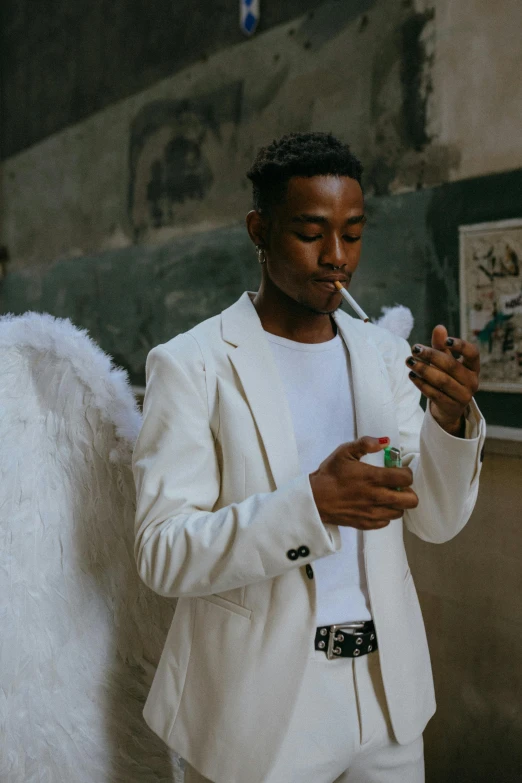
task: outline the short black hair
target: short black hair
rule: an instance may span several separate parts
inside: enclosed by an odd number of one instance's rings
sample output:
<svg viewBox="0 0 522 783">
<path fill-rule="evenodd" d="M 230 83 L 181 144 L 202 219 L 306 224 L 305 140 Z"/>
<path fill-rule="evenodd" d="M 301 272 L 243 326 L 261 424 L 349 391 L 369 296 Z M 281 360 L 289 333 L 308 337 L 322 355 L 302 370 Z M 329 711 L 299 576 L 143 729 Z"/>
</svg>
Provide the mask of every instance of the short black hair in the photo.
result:
<svg viewBox="0 0 522 783">
<path fill-rule="evenodd" d="M 253 208 L 260 212 L 269 212 L 272 205 L 283 199 L 289 179 L 294 176 L 308 177 L 324 175 L 347 176 L 361 182 L 363 168 L 360 162 L 352 153 L 349 147 L 330 133 L 316 132 L 292 133 L 284 136 L 259 150 L 247 176 L 253 184 Z"/>
</svg>

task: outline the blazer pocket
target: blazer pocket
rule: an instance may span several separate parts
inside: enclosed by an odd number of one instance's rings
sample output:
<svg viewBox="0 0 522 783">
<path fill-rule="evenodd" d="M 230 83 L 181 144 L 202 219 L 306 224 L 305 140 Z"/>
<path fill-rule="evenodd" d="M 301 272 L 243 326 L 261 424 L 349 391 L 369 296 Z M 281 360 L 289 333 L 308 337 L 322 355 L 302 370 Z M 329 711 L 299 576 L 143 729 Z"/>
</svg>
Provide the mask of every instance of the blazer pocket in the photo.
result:
<svg viewBox="0 0 522 783">
<path fill-rule="evenodd" d="M 236 604 L 218 595 L 209 595 L 207 596 L 201 596 L 197 599 L 212 604 L 219 607 L 224 610 L 243 617 L 248 620 L 250 620 L 252 612 L 251 610 L 238 604 Z"/>
</svg>

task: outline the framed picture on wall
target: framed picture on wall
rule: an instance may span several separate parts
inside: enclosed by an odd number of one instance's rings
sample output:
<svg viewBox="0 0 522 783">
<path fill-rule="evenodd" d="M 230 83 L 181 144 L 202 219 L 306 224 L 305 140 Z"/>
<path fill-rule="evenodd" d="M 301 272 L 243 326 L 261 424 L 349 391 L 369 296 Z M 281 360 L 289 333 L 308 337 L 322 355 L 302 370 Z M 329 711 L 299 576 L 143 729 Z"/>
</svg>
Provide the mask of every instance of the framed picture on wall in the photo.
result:
<svg viewBox="0 0 522 783">
<path fill-rule="evenodd" d="M 459 227 L 460 263 L 461 333 L 463 338 L 478 344 L 481 358 L 481 390 L 522 393 L 522 218 Z"/>
</svg>

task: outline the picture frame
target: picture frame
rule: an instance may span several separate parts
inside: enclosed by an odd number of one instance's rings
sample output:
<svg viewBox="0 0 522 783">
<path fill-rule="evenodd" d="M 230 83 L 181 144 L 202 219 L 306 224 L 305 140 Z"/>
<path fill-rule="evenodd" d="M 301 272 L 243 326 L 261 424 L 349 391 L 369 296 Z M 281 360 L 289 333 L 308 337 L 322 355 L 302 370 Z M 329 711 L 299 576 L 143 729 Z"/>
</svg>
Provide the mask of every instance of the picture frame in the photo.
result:
<svg viewBox="0 0 522 783">
<path fill-rule="evenodd" d="M 481 360 L 481 391 L 522 393 L 522 218 L 459 226 L 460 321 L 462 338 L 478 344 Z"/>
</svg>

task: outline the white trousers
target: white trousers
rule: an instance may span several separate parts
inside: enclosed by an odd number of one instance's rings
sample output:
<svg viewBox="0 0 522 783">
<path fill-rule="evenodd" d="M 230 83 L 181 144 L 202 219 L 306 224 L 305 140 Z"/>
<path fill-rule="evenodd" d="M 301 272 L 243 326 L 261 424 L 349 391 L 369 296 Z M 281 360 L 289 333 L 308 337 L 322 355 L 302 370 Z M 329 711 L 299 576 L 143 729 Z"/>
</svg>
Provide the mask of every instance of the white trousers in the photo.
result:
<svg viewBox="0 0 522 783">
<path fill-rule="evenodd" d="M 264 783 L 425 783 L 422 735 L 409 745 L 400 745 L 394 740 L 385 699 L 378 652 L 354 659 L 348 658 L 328 660 L 323 652 L 315 650 L 309 660 L 294 713 L 281 748 Z M 184 783 L 210 783 L 187 764 Z"/>
</svg>

